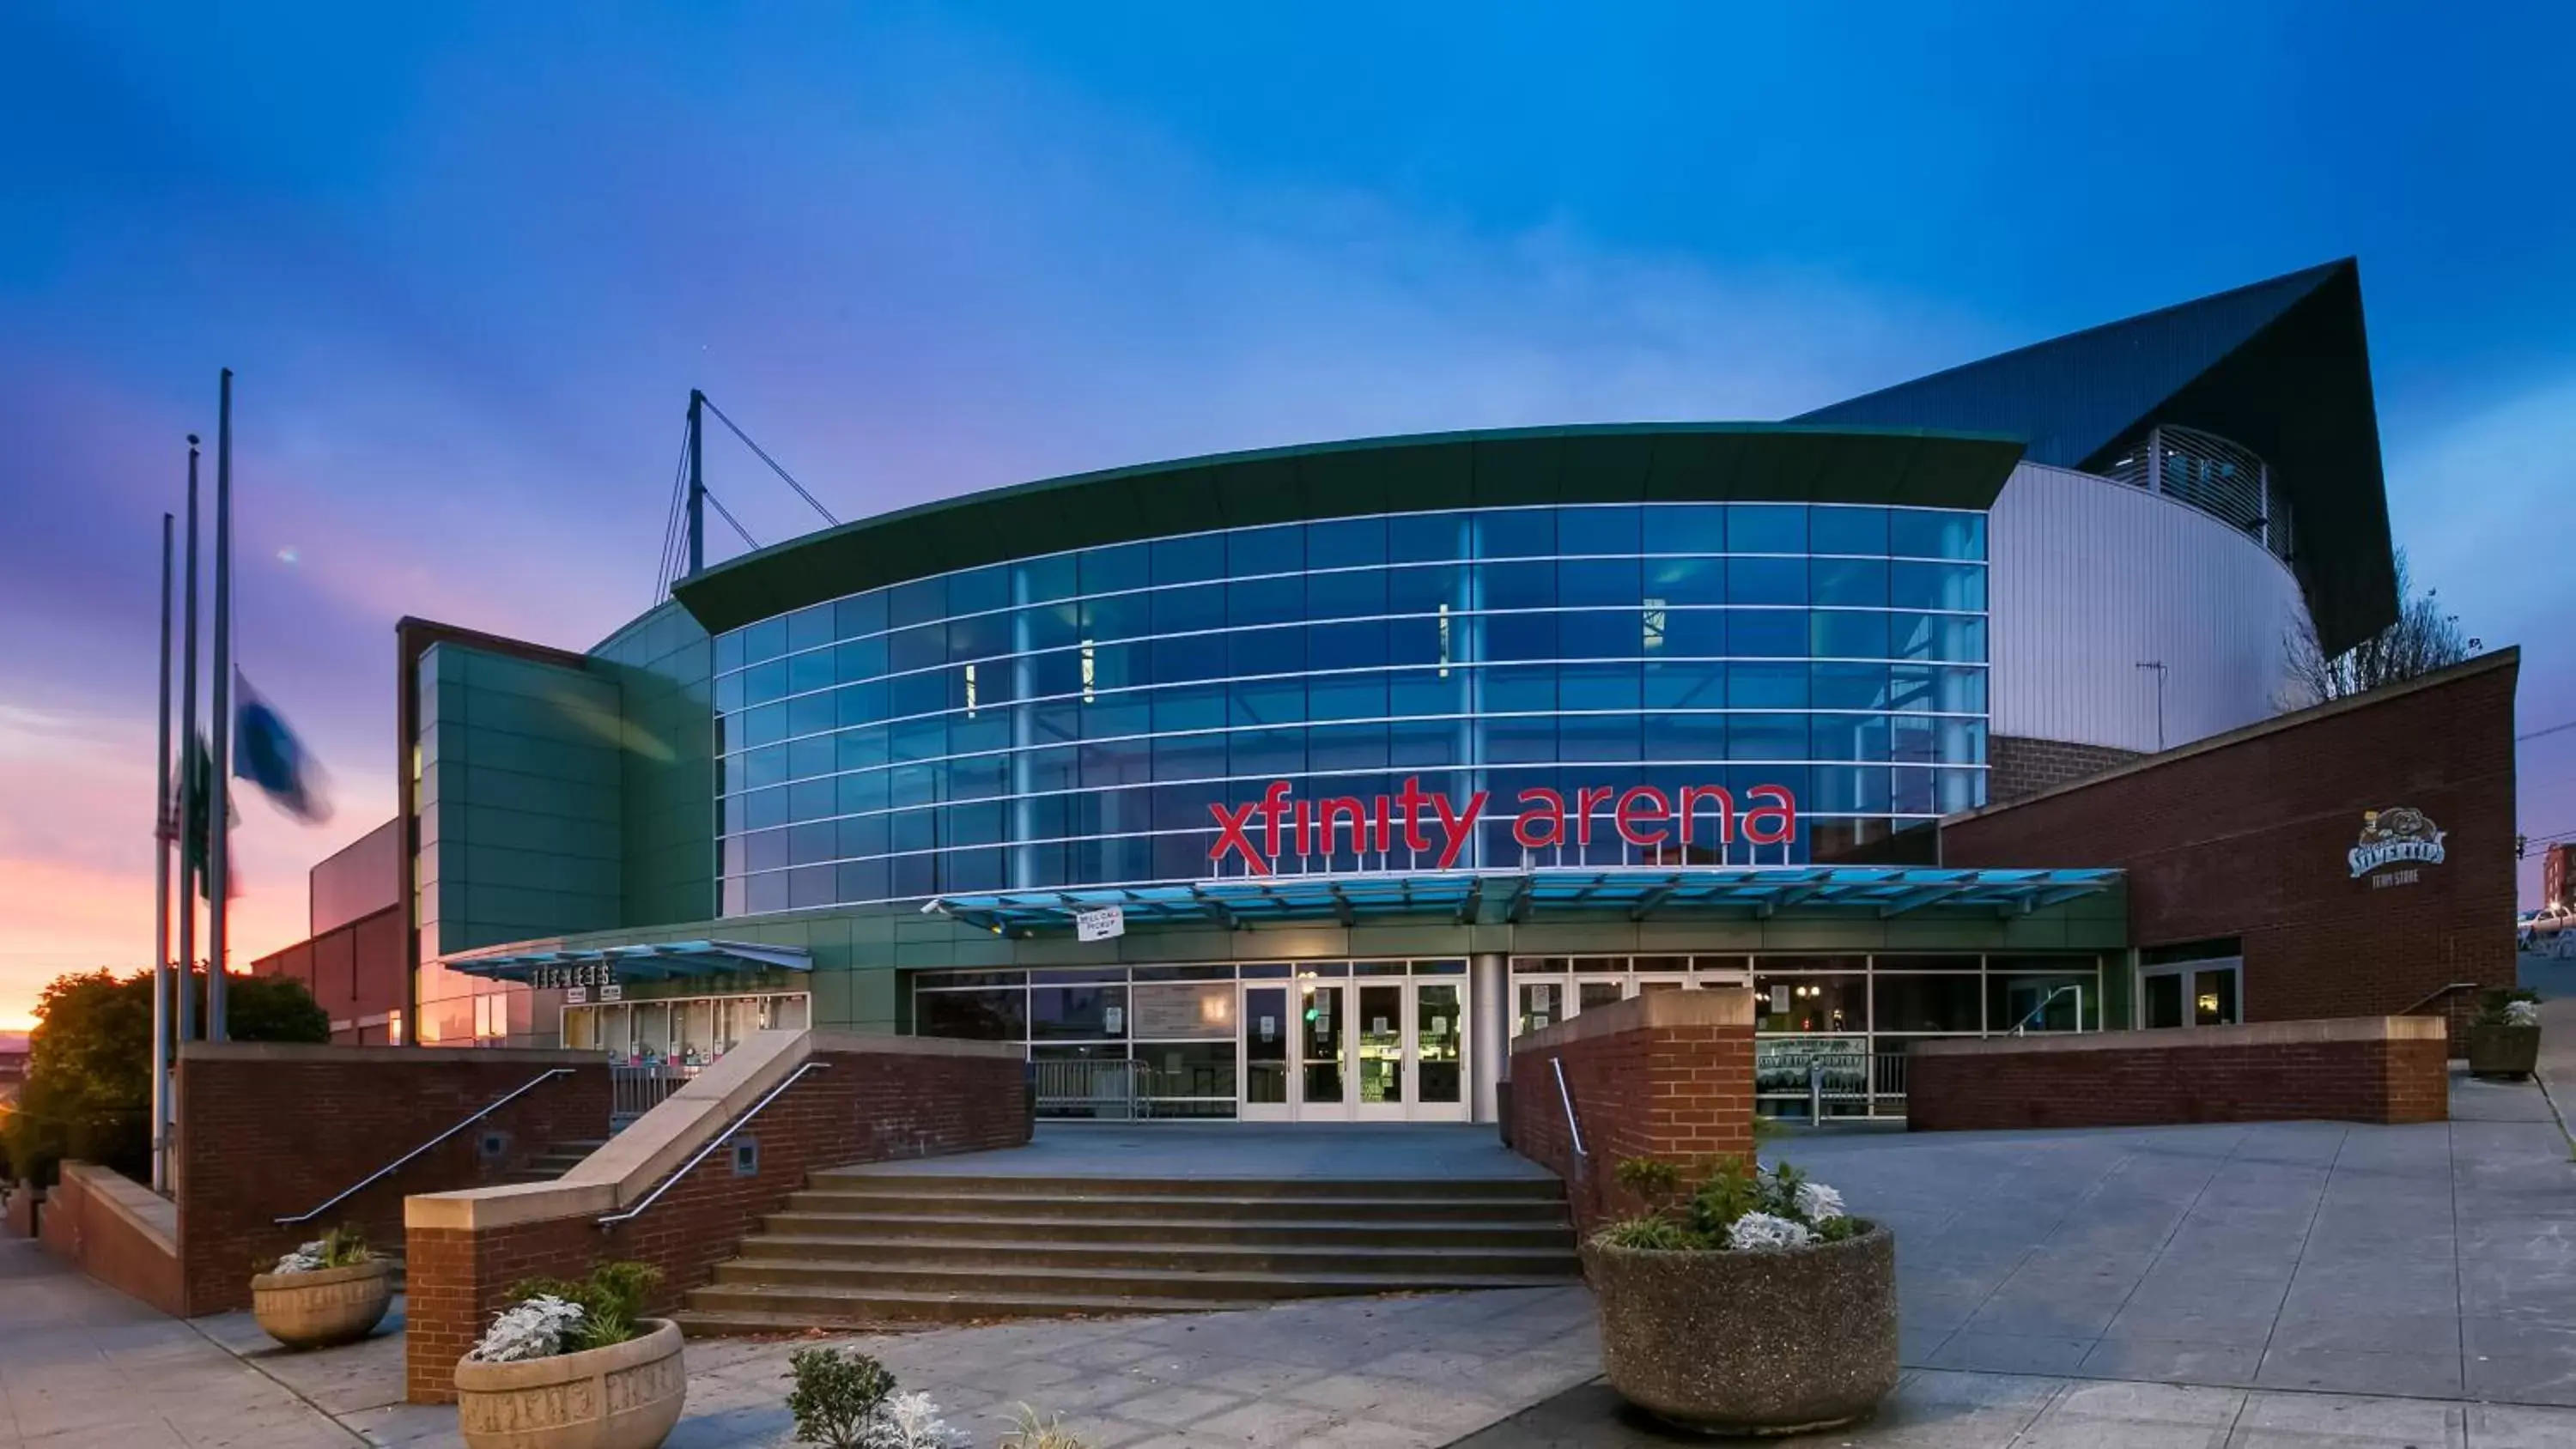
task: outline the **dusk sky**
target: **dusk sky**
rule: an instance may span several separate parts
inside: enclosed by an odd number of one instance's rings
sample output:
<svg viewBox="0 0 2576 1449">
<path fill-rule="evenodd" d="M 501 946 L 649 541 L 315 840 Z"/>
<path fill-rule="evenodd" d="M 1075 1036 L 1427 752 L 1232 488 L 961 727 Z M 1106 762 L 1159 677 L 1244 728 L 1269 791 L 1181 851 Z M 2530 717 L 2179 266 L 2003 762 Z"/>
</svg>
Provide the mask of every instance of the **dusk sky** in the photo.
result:
<svg viewBox="0 0 2576 1449">
<path fill-rule="evenodd" d="M 649 605 L 686 391 L 700 385 L 844 518 L 1032 477 L 1203 452 L 1405 431 L 1620 420 L 1774 418 L 2004 348 L 2350 254 L 2361 264 L 2396 540 L 2472 635 L 2522 646 L 2521 731 L 2576 721 L 2576 576 L 2563 541 L 2576 497 L 2576 196 L 2565 184 L 2576 7 L 2216 4 L 1899 6 L 1084 5 L 546 6 L 107 6 L 15 5 L 0 59 L 0 628 L 0 1030 L 60 971 L 149 964 L 157 520 L 181 507 L 185 433 L 213 434 L 218 367 L 236 368 L 240 664 L 328 764 L 339 813 L 315 828 L 243 799 L 236 964 L 303 935 L 306 867 L 393 812 L 393 621 L 405 613 L 579 649 Z M 818 521 L 729 440 L 710 448 L 711 484 L 764 544 Z M 2576 730 L 2524 746 L 2522 828 L 2576 831 Z"/>
</svg>

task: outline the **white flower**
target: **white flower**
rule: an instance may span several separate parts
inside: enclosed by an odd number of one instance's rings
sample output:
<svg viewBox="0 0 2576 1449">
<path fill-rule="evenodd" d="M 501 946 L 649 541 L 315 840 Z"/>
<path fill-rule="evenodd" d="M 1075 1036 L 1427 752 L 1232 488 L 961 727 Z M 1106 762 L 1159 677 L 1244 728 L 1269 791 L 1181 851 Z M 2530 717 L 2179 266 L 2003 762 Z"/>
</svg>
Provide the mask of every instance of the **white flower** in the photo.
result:
<svg viewBox="0 0 2576 1449">
<path fill-rule="evenodd" d="M 946 1424 L 935 1402 L 926 1393 L 896 1393 L 886 1401 L 868 1429 L 867 1449 L 954 1449 L 966 1442 L 963 1435 Z"/>
<path fill-rule="evenodd" d="M 1808 1227 L 1789 1219 L 1761 1212 L 1749 1212 L 1736 1219 L 1728 1231 L 1728 1247 L 1737 1250 L 1755 1250 L 1804 1245 L 1814 1240 Z"/>
<path fill-rule="evenodd" d="M 502 1310 L 468 1357 L 481 1362 L 512 1362 L 547 1357 L 561 1353 L 565 1337 L 582 1323 L 585 1311 L 578 1305 L 553 1296 L 538 1296 Z"/>
<path fill-rule="evenodd" d="M 295 1250 L 281 1257 L 272 1271 L 278 1274 L 289 1274 L 318 1271 L 324 1267 L 324 1245 L 319 1240 L 303 1243 Z"/>
<path fill-rule="evenodd" d="M 2539 1007 L 2536 1002 L 2517 1000 L 2507 1004 L 2504 1009 L 2505 1024 L 2518 1027 L 2537 1026 L 2541 1024 Z"/>
<path fill-rule="evenodd" d="M 1829 1186 L 1811 1181 L 1798 1183 L 1795 1194 L 1795 1208 L 1798 1214 L 1810 1222 L 1819 1225 L 1846 1215 L 1846 1209 L 1840 1193 Z"/>
</svg>

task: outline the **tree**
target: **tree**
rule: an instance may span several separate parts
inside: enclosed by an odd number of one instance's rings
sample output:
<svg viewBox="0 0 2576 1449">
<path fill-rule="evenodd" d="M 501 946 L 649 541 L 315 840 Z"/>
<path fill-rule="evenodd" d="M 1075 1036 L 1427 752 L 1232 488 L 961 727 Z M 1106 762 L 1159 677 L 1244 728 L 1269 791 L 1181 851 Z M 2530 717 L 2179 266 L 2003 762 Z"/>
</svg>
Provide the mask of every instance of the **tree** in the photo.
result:
<svg viewBox="0 0 2576 1449">
<path fill-rule="evenodd" d="M 2383 630 L 2340 654 L 2326 656 L 2312 621 L 2303 617 L 2288 642 L 2292 687 L 2299 697 L 2286 701 L 2292 708 L 2350 696 L 2431 673 L 2469 658 L 2482 647 L 2482 640 L 2464 635 L 2456 615 L 2442 612 L 2434 589 L 2415 592 L 2403 550 L 2395 553 L 2395 583 L 2400 602 L 2399 618 Z"/>
<path fill-rule="evenodd" d="M 152 975 L 148 971 L 121 978 L 103 970 L 63 975 L 47 986 L 39 1002 L 26 1079 L 16 1109 L 0 1128 L 12 1168 L 34 1182 L 50 1184 L 62 1159 L 94 1161 L 139 1178 L 149 1172 Z M 226 1029 L 235 1040 L 327 1042 L 329 1019 L 301 983 L 291 978 L 234 976 L 228 979 Z M 195 971 L 188 982 L 202 1021 L 207 976 Z"/>
</svg>

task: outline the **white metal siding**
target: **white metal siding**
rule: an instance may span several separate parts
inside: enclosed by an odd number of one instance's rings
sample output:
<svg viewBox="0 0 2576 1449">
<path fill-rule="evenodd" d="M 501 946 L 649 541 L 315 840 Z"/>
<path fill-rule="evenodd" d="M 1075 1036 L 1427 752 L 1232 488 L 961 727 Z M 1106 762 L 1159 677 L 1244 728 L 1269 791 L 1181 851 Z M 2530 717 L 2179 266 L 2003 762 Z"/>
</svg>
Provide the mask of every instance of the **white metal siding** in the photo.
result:
<svg viewBox="0 0 2576 1449">
<path fill-rule="evenodd" d="M 2277 713 L 2287 694 L 2288 641 L 2306 613 L 2295 578 L 2260 542 L 2185 504 L 2091 475 L 2026 463 L 2017 468 L 1990 511 L 1992 732 L 2148 751 L 2159 746 L 2155 672 L 2137 666 L 2151 660 L 2165 664 L 2164 745 L 2179 746 Z"/>
</svg>

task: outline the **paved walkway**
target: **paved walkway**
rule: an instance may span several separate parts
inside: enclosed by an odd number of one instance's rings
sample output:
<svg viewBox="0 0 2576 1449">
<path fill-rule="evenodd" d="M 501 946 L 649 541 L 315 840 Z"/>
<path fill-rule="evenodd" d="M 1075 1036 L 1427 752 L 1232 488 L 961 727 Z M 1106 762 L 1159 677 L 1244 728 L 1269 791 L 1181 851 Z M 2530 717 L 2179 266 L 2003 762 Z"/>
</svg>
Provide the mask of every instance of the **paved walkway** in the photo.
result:
<svg viewBox="0 0 2576 1449">
<path fill-rule="evenodd" d="M 2297 1123 L 2069 1132 L 1986 1133 L 1798 1140 L 1780 1151 L 1897 1228 L 1907 1363 L 1929 1368 L 2576 1405 L 2576 1165 L 2542 1095 L 2530 1084 L 2489 1084 L 2454 1076 L 2452 1122 L 2400 1127 Z"/>
<path fill-rule="evenodd" d="M 0 1236 L 0 1449 L 215 1449 L 220 1446 L 266 1449 L 348 1449 L 362 1442 L 357 1435 L 197 1331 L 78 1273 L 27 1240 Z"/>
<path fill-rule="evenodd" d="M 2400 1128 L 2283 1124 L 2057 1133 L 1822 1136 L 1779 1146 L 1899 1231 L 1908 1374 L 1873 1424 L 1816 1440 L 1836 1447 L 2310 1449 L 2571 1449 L 2575 1435 L 2576 1371 L 2576 1166 L 2537 1089 L 2454 1080 L 2453 1122 Z M 1500 1293 L 1297 1303 L 1266 1311 L 1176 1318 L 1060 1321 L 855 1339 L 989 1446 L 1017 1401 L 1058 1412 L 1092 1449 L 1138 1446 L 1613 1446 L 1663 1442 L 1661 1432 L 1623 1417 L 1602 1387 L 1588 1295 L 1571 1286 Z M 266 1344 L 243 1314 L 177 1324 L 70 1271 L 21 1241 L 0 1244 L 0 1449 L 245 1445 L 458 1445 L 452 1409 L 402 1406 L 399 1333 L 328 1353 L 289 1355 Z M 784 1363 L 799 1342 L 700 1341 L 690 1346 L 690 1412 L 670 1442 L 677 1449 L 790 1445 Z M 1183 1140 L 1110 1127 L 1094 1138 L 1050 1131 L 1034 1150 L 1171 1152 Z M 1458 1130 L 1439 1141 L 1467 1155 L 1491 1139 Z M 1242 1151 L 1270 1150 L 1245 1128 Z"/>
</svg>

